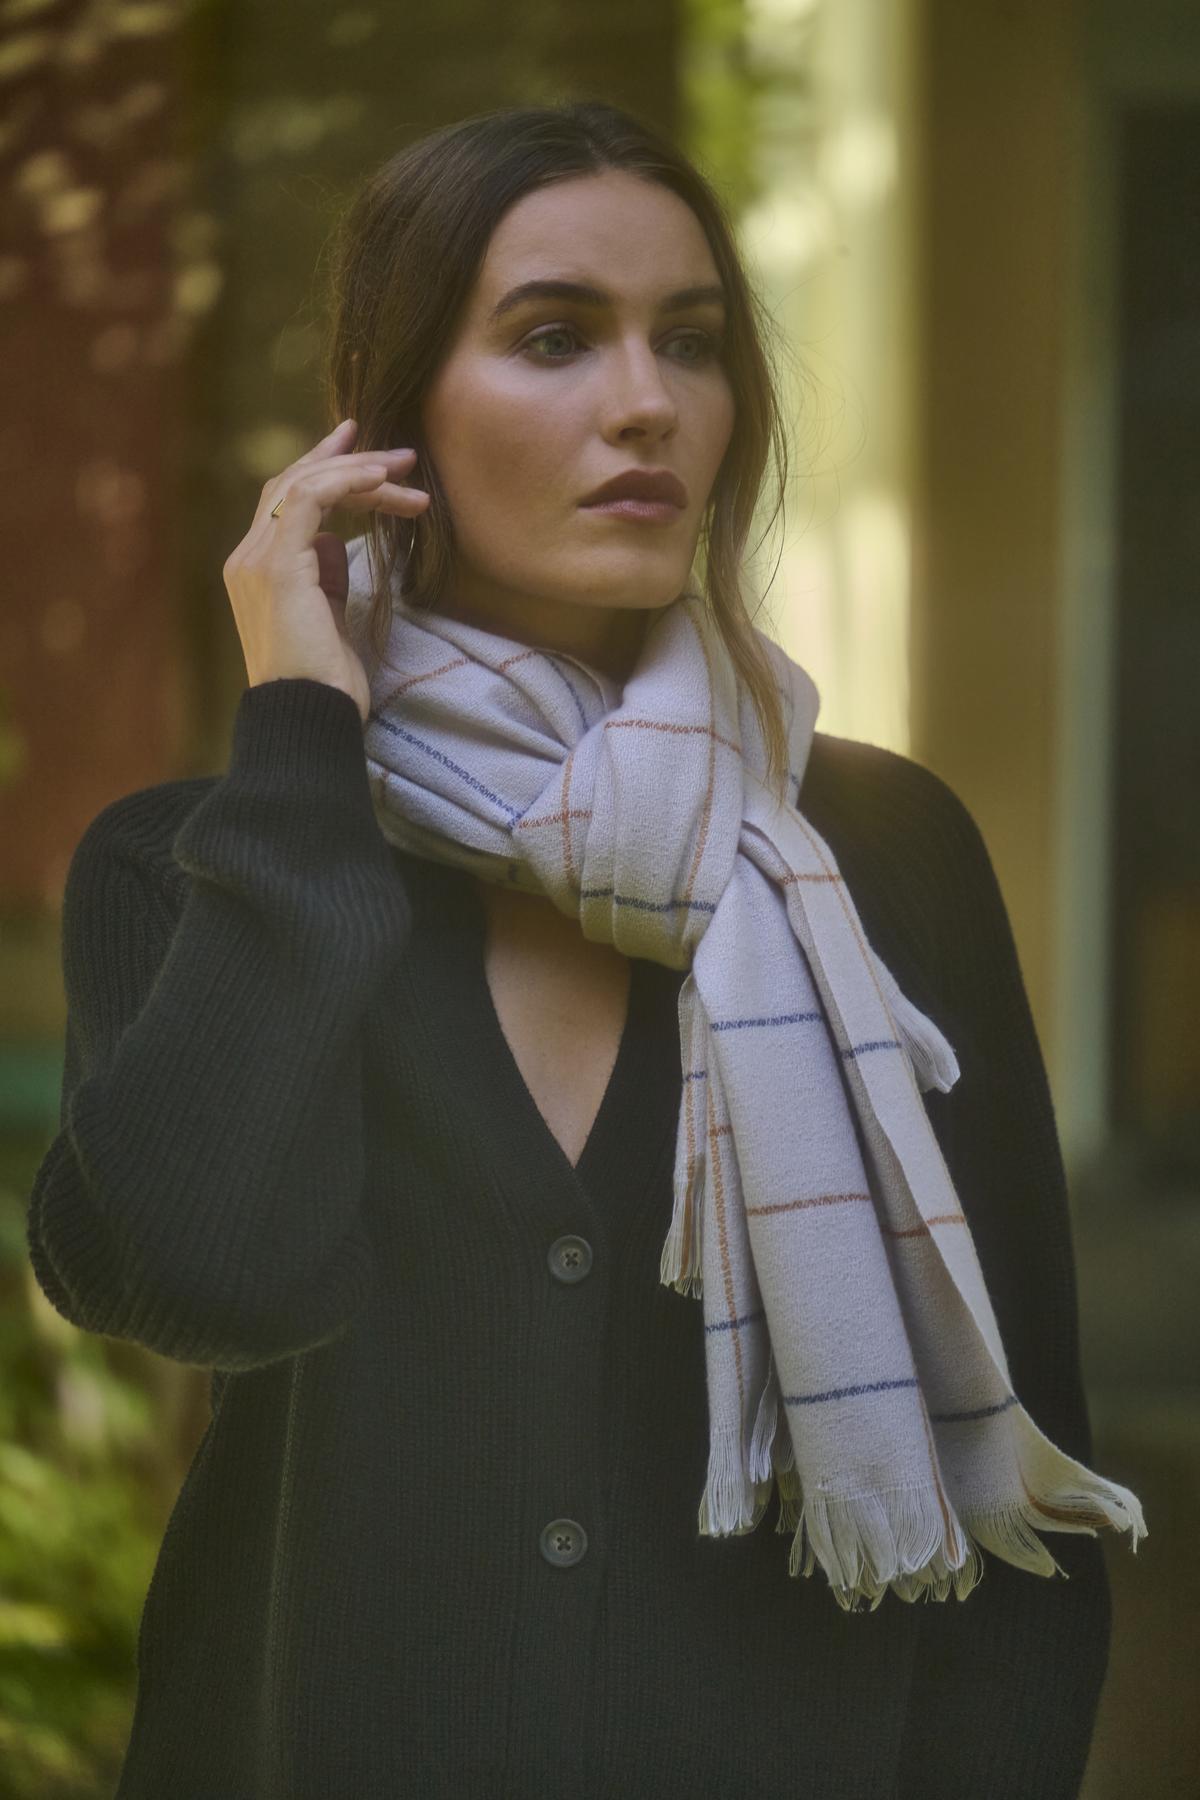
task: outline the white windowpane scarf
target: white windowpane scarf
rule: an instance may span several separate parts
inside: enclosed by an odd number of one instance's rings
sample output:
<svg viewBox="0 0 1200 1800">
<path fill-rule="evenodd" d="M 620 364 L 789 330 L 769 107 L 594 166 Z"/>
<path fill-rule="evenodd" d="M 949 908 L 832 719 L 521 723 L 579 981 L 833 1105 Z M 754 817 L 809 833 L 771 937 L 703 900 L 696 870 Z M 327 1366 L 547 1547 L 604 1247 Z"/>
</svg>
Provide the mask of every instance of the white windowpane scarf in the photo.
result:
<svg viewBox="0 0 1200 1800">
<path fill-rule="evenodd" d="M 1137 1496 L 1066 1455 L 1043 1434 L 1015 1394 L 971 1234 L 919 1093 L 952 1088 L 960 1072 L 950 1043 L 905 997 L 870 945 L 830 849 L 796 808 L 769 794 L 758 718 L 700 598 L 687 594 L 651 617 L 638 661 L 624 685 L 576 659 L 395 602 L 389 644 L 378 666 L 365 636 L 367 561 L 362 537 L 352 542 L 346 632 L 367 667 L 373 703 L 363 742 L 380 831 L 398 848 L 548 897 L 593 940 L 688 973 L 678 994 L 683 1084 L 674 1174 L 674 1214 L 661 1256 L 661 1283 L 702 1298 L 710 1433 L 707 1480 L 698 1511 L 701 1535 L 720 1537 L 755 1529 L 778 1484 L 778 1530 L 794 1532 L 788 1573 L 811 1575 L 816 1558 L 843 1610 L 875 1609 L 889 1586 L 904 1599 L 966 1597 L 984 1572 L 978 1546 L 1038 1576 L 1063 1572 L 1034 1530 L 1091 1533 L 1103 1527 L 1147 1535 Z M 812 678 L 761 632 L 785 701 L 793 802 L 804 773 L 820 701 Z"/>
</svg>

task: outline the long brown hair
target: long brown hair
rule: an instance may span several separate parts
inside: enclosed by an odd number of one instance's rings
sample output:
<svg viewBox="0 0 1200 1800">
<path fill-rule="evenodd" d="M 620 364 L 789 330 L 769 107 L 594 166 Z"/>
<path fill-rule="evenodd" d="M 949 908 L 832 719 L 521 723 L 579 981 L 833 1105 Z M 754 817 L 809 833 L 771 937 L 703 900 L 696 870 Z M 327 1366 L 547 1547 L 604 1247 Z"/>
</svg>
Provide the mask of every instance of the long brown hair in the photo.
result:
<svg viewBox="0 0 1200 1800">
<path fill-rule="evenodd" d="M 421 403 L 470 295 L 495 228 L 509 207 L 525 193 L 567 179 L 615 168 L 667 187 L 689 204 L 705 233 L 729 302 L 723 357 L 736 403 L 731 439 L 712 488 L 698 540 L 701 591 L 740 679 L 747 685 L 763 734 L 768 780 L 780 794 L 787 788 L 787 742 L 775 673 L 758 640 L 743 594 L 743 559 L 767 465 L 773 451 L 778 484 L 769 526 L 784 505 L 789 447 L 766 345 L 775 323 L 747 280 L 724 205 L 709 182 L 680 149 L 631 114 L 606 102 L 593 100 L 501 108 L 451 124 L 408 144 L 366 177 L 337 221 L 328 247 L 323 380 L 329 428 L 348 416 L 357 420 L 356 450 L 413 445 L 431 502 L 418 520 L 369 512 L 364 532 L 372 583 L 367 628 L 378 656 L 386 643 L 395 563 L 404 559 L 398 590 L 407 604 L 435 609 L 455 563 L 455 538 L 446 498 L 420 438 Z"/>
</svg>

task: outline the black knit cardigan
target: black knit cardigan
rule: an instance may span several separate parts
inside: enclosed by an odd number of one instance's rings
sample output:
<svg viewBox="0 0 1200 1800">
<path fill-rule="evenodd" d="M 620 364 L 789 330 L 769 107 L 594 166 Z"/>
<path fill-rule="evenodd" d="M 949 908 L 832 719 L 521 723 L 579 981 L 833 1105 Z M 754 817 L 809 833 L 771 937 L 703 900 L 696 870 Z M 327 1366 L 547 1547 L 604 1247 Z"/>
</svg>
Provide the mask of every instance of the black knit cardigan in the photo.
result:
<svg viewBox="0 0 1200 1800">
<path fill-rule="evenodd" d="M 29 1195 L 28 1250 L 42 1291 L 73 1324 L 212 1371 L 212 1416 L 171 1514 L 140 1621 L 135 1717 L 116 1800 L 698 1800 L 1067 1800 L 1078 1793 L 1109 1653 L 1110 1599 L 1102 1539 L 1045 1534 L 1068 1578 L 1042 1579 L 993 1558 L 968 1600 L 906 1604 L 890 1591 L 874 1613 L 843 1614 L 821 1574 L 792 1579 L 774 1503 L 754 1533 L 714 1541 L 697 1532 L 708 1447 L 701 1303 L 661 1285 L 680 1090 L 676 971 L 635 958 L 628 1019 L 604 1102 L 577 1167 L 551 1137 L 505 1043 L 484 977 L 482 909 L 469 879 L 389 847 L 372 812 L 358 711 L 345 693 L 291 678 L 248 689 L 239 701 L 227 771 L 143 789 L 108 804 L 77 844 L 65 887 L 62 950 L 68 1017 L 61 1123 Z M 979 829 L 949 786 L 908 757 L 817 732 L 799 805 L 835 853 L 874 949 L 956 1049 L 962 1076 L 950 1093 L 923 1096 L 976 1243 L 1020 1400 L 1055 1443 L 1090 1464 L 1069 1208 L 1051 1097 L 1001 894 Z"/>
</svg>

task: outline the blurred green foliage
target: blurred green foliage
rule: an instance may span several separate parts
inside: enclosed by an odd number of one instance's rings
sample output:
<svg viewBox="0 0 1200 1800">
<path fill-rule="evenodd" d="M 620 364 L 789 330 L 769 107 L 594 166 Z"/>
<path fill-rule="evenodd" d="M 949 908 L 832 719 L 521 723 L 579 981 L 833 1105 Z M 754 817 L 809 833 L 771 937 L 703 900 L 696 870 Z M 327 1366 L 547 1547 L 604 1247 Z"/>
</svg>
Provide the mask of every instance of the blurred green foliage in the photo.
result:
<svg viewBox="0 0 1200 1800">
<path fill-rule="evenodd" d="M 682 146 L 711 179 L 717 179 L 723 197 L 736 216 L 757 197 L 755 145 L 755 102 L 758 83 L 748 50 L 744 0 L 685 0 L 684 44 L 679 71 L 683 115 Z"/>
<path fill-rule="evenodd" d="M 153 1461 L 154 1419 L 146 1391 L 112 1372 L 101 1340 L 59 1321 L 49 1329 L 33 1293 L 25 1236 L 26 1199 L 46 1145 L 24 1139 L 0 1139 L 0 1800 L 96 1800 L 114 1789 L 131 1724 L 137 1627 L 163 1527 L 158 1491 L 147 1479 L 147 1463 Z"/>
<path fill-rule="evenodd" d="M 0 1136 L 0 1800 L 95 1800 L 115 1787 L 132 1719 L 137 1624 L 162 1530 L 156 1492 L 146 1480 L 143 1453 L 152 1442 L 153 1420 L 145 1391 L 110 1370 L 100 1341 L 57 1319 L 52 1330 L 33 1290 L 25 1233 L 27 1198 L 47 1143 L 24 1134 Z M 0 788 L 24 771 L 26 747 L 6 694 L 0 692 Z"/>
</svg>

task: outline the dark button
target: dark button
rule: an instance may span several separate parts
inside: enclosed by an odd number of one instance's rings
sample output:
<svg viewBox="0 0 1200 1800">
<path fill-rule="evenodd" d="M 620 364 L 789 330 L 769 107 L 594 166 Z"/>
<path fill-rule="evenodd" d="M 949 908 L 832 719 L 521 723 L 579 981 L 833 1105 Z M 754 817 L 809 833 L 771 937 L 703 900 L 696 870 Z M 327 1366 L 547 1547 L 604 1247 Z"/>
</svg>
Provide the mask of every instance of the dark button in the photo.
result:
<svg viewBox="0 0 1200 1800">
<path fill-rule="evenodd" d="M 591 1247 L 587 1240 L 575 1234 L 565 1234 L 554 1241 L 548 1253 L 549 1268 L 557 1280 L 567 1283 L 574 1283 L 586 1278 L 592 1265 L 593 1255 Z"/>
<path fill-rule="evenodd" d="M 578 1522 L 568 1518 L 560 1518 L 552 1521 L 543 1528 L 540 1539 L 540 1547 L 543 1557 L 553 1565 L 561 1567 L 571 1566 L 581 1560 L 587 1550 L 587 1534 Z"/>
</svg>

